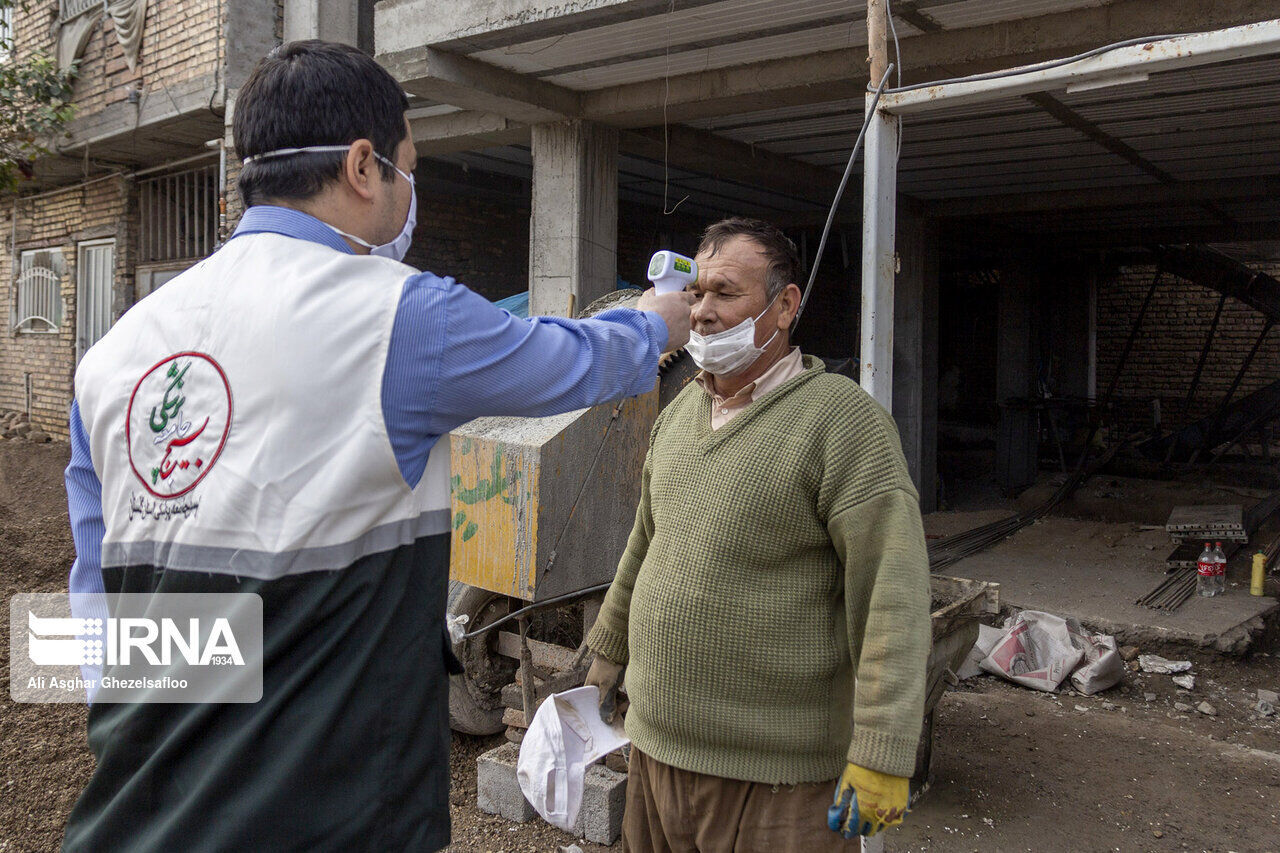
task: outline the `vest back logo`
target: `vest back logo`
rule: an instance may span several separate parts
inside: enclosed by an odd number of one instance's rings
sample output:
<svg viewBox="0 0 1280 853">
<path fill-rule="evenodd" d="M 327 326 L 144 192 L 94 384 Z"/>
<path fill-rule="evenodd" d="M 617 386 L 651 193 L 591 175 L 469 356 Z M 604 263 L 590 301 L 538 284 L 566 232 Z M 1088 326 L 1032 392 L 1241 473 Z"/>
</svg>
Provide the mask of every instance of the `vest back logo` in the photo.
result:
<svg viewBox="0 0 1280 853">
<path fill-rule="evenodd" d="M 226 442 L 232 422 L 232 393 L 224 371 L 211 356 L 197 352 L 181 352 L 164 359 L 145 373 L 135 386 L 126 415 L 126 439 L 131 467 L 135 475 L 149 493 L 160 499 L 175 498 L 190 492 L 214 466 Z"/>
</svg>

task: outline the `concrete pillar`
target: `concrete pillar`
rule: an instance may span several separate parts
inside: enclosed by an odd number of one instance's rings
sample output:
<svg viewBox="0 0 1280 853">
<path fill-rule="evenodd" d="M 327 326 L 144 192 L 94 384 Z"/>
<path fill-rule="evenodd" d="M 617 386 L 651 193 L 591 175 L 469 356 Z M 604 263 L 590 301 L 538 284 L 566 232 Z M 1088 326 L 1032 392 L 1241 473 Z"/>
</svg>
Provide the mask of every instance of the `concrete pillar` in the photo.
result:
<svg viewBox="0 0 1280 853">
<path fill-rule="evenodd" d="M 1033 484 L 1037 476 L 1038 460 L 1038 416 L 1024 404 L 1034 396 L 1036 376 L 1036 281 L 1023 272 L 1010 270 L 1001 275 L 998 306 L 996 397 L 1000 407 L 995 460 L 997 481 L 1006 494 L 1013 494 Z"/>
<path fill-rule="evenodd" d="M 613 128 L 578 120 L 534 125 L 531 133 L 533 170 L 530 233 L 530 314 L 563 316 L 569 313 L 571 302 L 575 312 L 617 287 L 617 191 L 618 131 Z"/>
<path fill-rule="evenodd" d="M 1044 336 L 1047 340 L 1046 350 L 1052 360 L 1050 372 L 1052 384 L 1051 391 L 1058 396 L 1086 397 L 1090 395 L 1092 367 L 1090 338 L 1093 327 L 1093 270 L 1082 262 L 1066 259 L 1043 270 L 1045 313 Z"/>
<path fill-rule="evenodd" d="M 284 0 L 283 19 L 283 38 L 284 42 L 307 39 L 319 39 L 359 46 L 361 32 L 360 15 L 363 4 L 349 0 Z"/>
<path fill-rule="evenodd" d="M 892 412 L 898 427 L 909 471 L 919 493 L 922 512 L 931 512 L 937 509 L 937 376 L 939 260 L 937 231 L 933 224 L 898 208 L 896 241 L 900 270 L 896 276 L 894 300 L 892 395 Z"/>
</svg>

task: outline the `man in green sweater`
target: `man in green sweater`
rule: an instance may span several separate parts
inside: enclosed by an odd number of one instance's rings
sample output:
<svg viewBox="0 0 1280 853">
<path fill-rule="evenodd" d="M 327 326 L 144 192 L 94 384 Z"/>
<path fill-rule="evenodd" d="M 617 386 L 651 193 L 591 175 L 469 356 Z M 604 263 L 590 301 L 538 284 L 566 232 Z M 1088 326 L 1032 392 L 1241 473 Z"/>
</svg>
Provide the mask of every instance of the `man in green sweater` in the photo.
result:
<svg viewBox="0 0 1280 853">
<path fill-rule="evenodd" d="M 801 850 L 849 849 L 847 838 L 872 834 L 903 819 L 921 728 L 930 633 L 928 563 L 918 503 L 893 421 L 859 386 L 791 346 L 789 331 L 801 299 L 800 266 L 794 244 L 773 226 L 756 220 L 729 219 L 708 227 L 700 247 L 690 352 L 703 372 L 661 413 L 652 430 L 635 525 L 588 644 L 597 655 L 586 682 L 601 687 L 601 716 L 613 715 L 624 672 L 630 706 L 624 726 L 633 743 L 623 829 L 624 851 Z"/>
</svg>

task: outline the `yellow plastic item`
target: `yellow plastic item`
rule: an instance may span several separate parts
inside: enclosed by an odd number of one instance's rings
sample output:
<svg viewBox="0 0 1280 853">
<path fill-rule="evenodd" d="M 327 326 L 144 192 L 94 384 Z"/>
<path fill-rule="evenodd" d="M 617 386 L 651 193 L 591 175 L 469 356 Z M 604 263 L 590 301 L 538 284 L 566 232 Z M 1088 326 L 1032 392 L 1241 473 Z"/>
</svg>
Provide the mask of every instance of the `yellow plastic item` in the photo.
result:
<svg viewBox="0 0 1280 853">
<path fill-rule="evenodd" d="M 1253 596 L 1264 596 L 1264 583 L 1266 571 L 1265 565 L 1266 561 L 1265 554 L 1260 551 L 1253 556 L 1251 586 L 1250 591 Z"/>
</svg>

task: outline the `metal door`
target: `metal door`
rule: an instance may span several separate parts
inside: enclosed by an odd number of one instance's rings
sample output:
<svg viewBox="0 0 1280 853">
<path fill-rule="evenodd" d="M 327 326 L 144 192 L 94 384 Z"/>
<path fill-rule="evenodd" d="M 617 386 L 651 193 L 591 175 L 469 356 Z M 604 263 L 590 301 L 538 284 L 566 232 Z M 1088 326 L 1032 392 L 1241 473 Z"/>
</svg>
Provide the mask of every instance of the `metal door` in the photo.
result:
<svg viewBox="0 0 1280 853">
<path fill-rule="evenodd" d="M 90 347 L 100 339 L 111 325 L 115 254 L 115 239 L 79 243 L 77 255 L 77 362 Z"/>
</svg>

